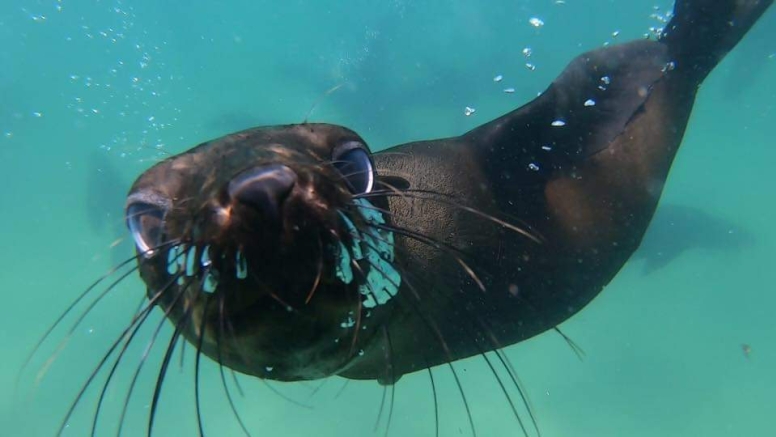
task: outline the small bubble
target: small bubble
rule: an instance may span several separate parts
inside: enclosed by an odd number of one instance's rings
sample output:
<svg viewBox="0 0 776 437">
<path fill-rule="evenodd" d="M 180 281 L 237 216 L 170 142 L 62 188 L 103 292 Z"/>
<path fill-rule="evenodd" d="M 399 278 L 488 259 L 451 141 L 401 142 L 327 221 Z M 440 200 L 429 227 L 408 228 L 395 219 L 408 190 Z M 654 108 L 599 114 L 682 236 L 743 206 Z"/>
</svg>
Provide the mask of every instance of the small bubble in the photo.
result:
<svg viewBox="0 0 776 437">
<path fill-rule="evenodd" d="M 468 117 L 469 116 L 473 115 L 476 111 L 476 109 L 471 107 L 466 106 L 464 111 L 464 115 Z"/>
<path fill-rule="evenodd" d="M 504 93 L 511 94 L 515 92 L 515 88 L 505 88 L 503 91 Z"/>
<path fill-rule="evenodd" d="M 537 17 L 533 17 L 529 19 L 529 23 L 534 27 L 536 28 L 540 28 L 544 26 L 544 21 Z"/>
<path fill-rule="evenodd" d="M 566 122 L 562 120 L 556 120 L 551 123 L 551 125 L 554 127 L 562 127 L 566 125 Z"/>
<path fill-rule="evenodd" d="M 591 99 L 589 99 L 584 102 L 584 106 L 588 107 L 595 106 L 596 104 L 595 100 Z"/>
<path fill-rule="evenodd" d="M 526 47 L 522 50 L 522 54 L 526 57 L 530 57 L 532 54 L 532 50 L 530 47 Z"/>
<path fill-rule="evenodd" d="M 525 65 L 527 69 L 531 70 L 529 71 L 533 71 L 537 68 L 536 67 L 534 64 L 530 63 L 526 63 Z"/>
<path fill-rule="evenodd" d="M 40 112 L 33 112 L 32 114 L 34 117 L 39 118 L 43 117 L 43 114 Z"/>
<path fill-rule="evenodd" d="M 495 82 L 501 82 L 503 78 L 503 76 L 502 75 L 498 75 L 493 78 L 494 83 Z"/>
</svg>

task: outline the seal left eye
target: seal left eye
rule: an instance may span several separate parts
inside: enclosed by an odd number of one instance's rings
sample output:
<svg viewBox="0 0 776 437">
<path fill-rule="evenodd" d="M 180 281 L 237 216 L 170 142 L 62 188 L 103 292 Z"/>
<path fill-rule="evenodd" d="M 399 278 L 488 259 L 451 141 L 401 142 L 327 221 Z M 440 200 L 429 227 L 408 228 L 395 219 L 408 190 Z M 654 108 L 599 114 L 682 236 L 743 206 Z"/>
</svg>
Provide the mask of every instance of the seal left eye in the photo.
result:
<svg viewBox="0 0 776 437">
<path fill-rule="evenodd" d="M 162 234 L 162 227 L 164 215 L 164 210 L 157 205 L 141 202 L 136 202 L 127 207 L 126 218 L 129 229 L 138 249 L 144 256 L 149 257 L 153 255 L 154 249 L 158 247 L 161 242 Z"/>
<path fill-rule="evenodd" d="M 334 167 L 341 173 L 346 180 L 351 190 L 355 193 L 359 194 L 371 192 L 374 184 L 374 167 L 369 153 L 362 144 L 355 142 L 348 142 L 336 148 L 332 155 Z"/>
</svg>

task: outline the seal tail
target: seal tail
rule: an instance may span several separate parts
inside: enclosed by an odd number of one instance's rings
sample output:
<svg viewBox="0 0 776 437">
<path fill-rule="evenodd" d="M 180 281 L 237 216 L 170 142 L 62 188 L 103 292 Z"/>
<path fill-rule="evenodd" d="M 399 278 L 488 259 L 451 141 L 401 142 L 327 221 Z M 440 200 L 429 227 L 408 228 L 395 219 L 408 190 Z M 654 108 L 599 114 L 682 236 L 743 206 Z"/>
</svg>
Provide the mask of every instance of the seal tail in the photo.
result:
<svg viewBox="0 0 776 437">
<path fill-rule="evenodd" d="M 668 45 L 671 56 L 675 61 L 677 69 L 692 73 L 693 79 L 700 83 L 710 72 L 741 39 L 775 0 L 675 0 L 674 16 L 666 27 L 660 41 Z"/>
</svg>

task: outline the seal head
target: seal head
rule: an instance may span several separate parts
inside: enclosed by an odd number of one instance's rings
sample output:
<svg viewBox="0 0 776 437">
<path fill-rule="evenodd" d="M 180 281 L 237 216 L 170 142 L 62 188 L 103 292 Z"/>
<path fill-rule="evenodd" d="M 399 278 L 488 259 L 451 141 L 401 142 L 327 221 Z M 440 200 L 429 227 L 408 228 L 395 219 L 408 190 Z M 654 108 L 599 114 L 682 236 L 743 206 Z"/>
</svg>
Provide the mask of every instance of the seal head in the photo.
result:
<svg viewBox="0 0 776 437">
<path fill-rule="evenodd" d="M 330 125 L 305 124 L 251 129 L 211 141 L 159 163 L 139 177 L 131 189 L 126 205 L 127 223 L 138 249 L 139 269 L 150 299 L 161 306 L 181 334 L 212 359 L 240 372 L 277 380 L 315 379 L 333 374 L 345 368 L 375 332 L 361 322 L 367 310 L 376 327 L 387 312 L 378 307 L 396 293 L 400 279 L 386 262 L 382 267 L 369 264 L 370 252 L 378 252 L 376 259 L 392 259 L 393 236 L 380 228 L 387 205 L 353 197 L 372 191 L 376 176 L 370 153 L 363 139 L 348 129 Z"/>
</svg>

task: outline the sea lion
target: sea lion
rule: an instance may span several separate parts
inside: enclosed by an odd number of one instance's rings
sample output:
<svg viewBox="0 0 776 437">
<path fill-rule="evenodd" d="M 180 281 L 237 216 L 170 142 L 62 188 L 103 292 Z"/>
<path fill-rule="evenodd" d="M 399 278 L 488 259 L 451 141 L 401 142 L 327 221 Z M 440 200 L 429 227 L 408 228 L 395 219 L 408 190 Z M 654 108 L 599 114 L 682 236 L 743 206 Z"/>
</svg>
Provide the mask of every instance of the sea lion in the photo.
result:
<svg viewBox="0 0 776 437">
<path fill-rule="evenodd" d="M 281 381 L 311 380 L 333 375 L 393 384 L 403 375 L 480 354 L 518 342 L 554 328 L 586 306 L 608 283 L 637 248 L 653 214 L 688 121 L 699 84 L 771 4 L 772 0 L 677 0 L 673 18 L 657 41 L 645 40 L 590 51 L 576 58 L 540 97 L 520 108 L 457 137 L 403 144 L 372 155 L 362 137 L 345 127 L 312 123 L 254 128 L 210 141 L 156 165 L 137 178 L 126 201 L 127 223 L 137 246 L 137 265 L 150 299 L 110 350 L 130 341 L 155 307 L 160 307 L 175 326 L 150 406 L 150 434 L 164 376 L 175 344 L 182 336 L 197 349 L 196 374 L 202 355 L 243 374 Z M 509 372 L 509 363 L 496 355 Z"/>
</svg>

